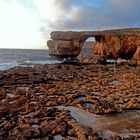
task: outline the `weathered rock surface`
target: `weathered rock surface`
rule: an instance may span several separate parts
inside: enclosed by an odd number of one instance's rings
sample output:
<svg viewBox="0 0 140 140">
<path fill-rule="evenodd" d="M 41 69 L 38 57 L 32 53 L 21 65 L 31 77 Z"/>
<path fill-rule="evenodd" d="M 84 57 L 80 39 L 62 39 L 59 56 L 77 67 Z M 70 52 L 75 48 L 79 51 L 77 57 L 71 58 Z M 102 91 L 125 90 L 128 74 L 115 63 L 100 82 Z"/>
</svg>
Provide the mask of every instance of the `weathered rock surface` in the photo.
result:
<svg viewBox="0 0 140 140">
<path fill-rule="evenodd" d="M 90 127 L 84 126 L 80 123 L 74 118 L 72 116 L 69 111 L 57 108 L 57 106 L 73 106 L 91 113 L 102 114 L 110 113 L 115 112 L 122 112 L 123 110 L 134 109 L 140 109 L 140 87 L 139 83 L 140 79 L 140 66 L 134 67 L 127 66 L 115 67 L 109 67 L 101 65 L 66 65 L 58 64 L 56 65 L 37 65 L 33 67 L 19 67 L 8 70 L 0 73 L 0 139 L 12 139 L 10 140 L 21 139 L 25 140 L 32 139 L 55 139 L 56 137 L 60 137 L 64 139 L 74 139 L 89 140 L 93 139 L 110 140 L 122 140 L 126 139 L 122 136 L 112 134 L 111 136 L 105 139 L 104 135 Z M 140 132 L 137 129 L 137 135 L 134 134 L 135 130 L 131 129 L 129 130 L 132 131 L 132 135 L 126 140 L 139 139 Z M 105 126 L 110 123 L 109 121 L 104 123 L 100 122 Z"/>
<path fill-rule="evenodd" d="M 85 41 L 90 37 L 95 37 L 95 41 L 96 41 L 95 45 L 93 45 L 93 54 L 102 55 L 108 56 L 106 57 L 109 58 L 113 58 L 118 59 L 116 58 L 134 59 L 137 64 L 139 64 L 140 54 L 137 52 L 139 52 L 140 42 L 140 28 L 134 28 L 130 29 L 118 29 L 114 30 L 98 31 L 94 31 L 74 32 L 70 31 L 64 32 L 59 31 L 53 32 L 51 34 L 51 39 L 53 40 L 49 40 L 47 43 L 49 48 L 49 51 L 50 55 L 64 56 L 65 57 L 67 56 L 74 57 L 78 56 L 80 53 L 81 48 Z"/>
<path fill-rule="evenodd" d="M 64 57 L 68 56 L 72 56 L 74 57 L 78 55 L 76 54 L 80 54 L 81 47 L 80 49 L 79 45 L 79 42 L 73 41 L 56 40 L 52 41 L 54 40 L 49 40 L 48 43 L 48 47 L 49 45 L 51 49 L 49 49 L 49 54 L 54 55 L 64 56 Z"/>
<path fill-rule="evenodd" d="M 100 45 L 100 47 L 97 46 L 97 50 L 98 48 L 100 49 L 100 53 L 101 55 L 103 54 L 107 56 L 109 58 L 122 58 L 129 59 L 133 58 L 134 55 L 137 49 L 140 45 L 140 37 L 131 36 L 125 35 L 127 36 L 114 36 L 116 37 L 108 35 L 104 37 L 101 37 L 101 43 L 99 43 Z M 96 43 L 95 46 L 96 48 Z"/>
</svg>

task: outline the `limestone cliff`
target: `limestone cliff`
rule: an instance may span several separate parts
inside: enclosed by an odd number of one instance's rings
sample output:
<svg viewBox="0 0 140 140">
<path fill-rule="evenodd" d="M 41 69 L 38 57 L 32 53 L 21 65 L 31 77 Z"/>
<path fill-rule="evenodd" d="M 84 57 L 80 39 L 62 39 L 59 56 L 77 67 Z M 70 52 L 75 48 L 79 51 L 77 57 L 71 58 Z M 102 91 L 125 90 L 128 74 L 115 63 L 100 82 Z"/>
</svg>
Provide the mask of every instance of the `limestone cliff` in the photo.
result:
<svg viewBox="0 0 140 140">
<path fill-rule="evenodd" d="M 72 57 L 76 57 L 80 54 L 81 48 L 85 41 L 90 37 L 95 37 L 95 39 L 96 43 L 93 46 L 93 54 L 102 55 L 100 56 L 104 55 L 108 58 L 119 58 L 132 59 L 139 63 L 140 59 L 140 28 L 131 28 L 129 29 L 119 29 L 100 31 L 88 31 L 78 32 L 68 31 L 64 32 L 60 31 L 56 31 L 51 33 L 51 41 L 50 39 L 47 43 L 49 48 L 49 51 L 50 55 L 54 55 L 66 57 L 68 56 Z"/>
</svg>

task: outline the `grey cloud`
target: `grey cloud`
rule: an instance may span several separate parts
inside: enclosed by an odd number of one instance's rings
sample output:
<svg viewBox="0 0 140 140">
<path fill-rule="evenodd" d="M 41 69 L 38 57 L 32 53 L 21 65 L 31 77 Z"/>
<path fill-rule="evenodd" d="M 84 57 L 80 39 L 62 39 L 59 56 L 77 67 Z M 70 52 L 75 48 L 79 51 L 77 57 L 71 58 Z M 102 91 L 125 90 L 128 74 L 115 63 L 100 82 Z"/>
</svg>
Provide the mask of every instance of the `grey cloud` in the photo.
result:
<svg viewBox="0 0 140 140">
<path fill-rule="evenodd" d="M 60 10 L 64 12 L 70 12 L 68 11 L 72 10 L 72 1 L 70 0 L 54 0 L 53 2 L 55 6 L 56 4 L 57 8 L 58 6 Z"/>
<path fill-rule="evenodd" d="M 103 5 L 100 7 L 90 6 L 86 5 L 82 7 L 77 7 L 78 10 L 75 13 L 73 7 L 72 0 L 55 0 L 56 3 L 59 8 L 59 9 L 64 11 L 64 16 L 58 18 L 54 21 L 53 22 L 49 22 L 49 25 L 52 29 L 57 30 L 92 30 L 109 28 L 113 28 L 130 27 L 140 26 L 140 20 L 139 22 L 140 16 L 140 7 L 139 9 L 140 4 L 140 0 L 104 0 Z M 69 15 L 72 14 L 71 18 L 70 19 Z"/>
</svg>

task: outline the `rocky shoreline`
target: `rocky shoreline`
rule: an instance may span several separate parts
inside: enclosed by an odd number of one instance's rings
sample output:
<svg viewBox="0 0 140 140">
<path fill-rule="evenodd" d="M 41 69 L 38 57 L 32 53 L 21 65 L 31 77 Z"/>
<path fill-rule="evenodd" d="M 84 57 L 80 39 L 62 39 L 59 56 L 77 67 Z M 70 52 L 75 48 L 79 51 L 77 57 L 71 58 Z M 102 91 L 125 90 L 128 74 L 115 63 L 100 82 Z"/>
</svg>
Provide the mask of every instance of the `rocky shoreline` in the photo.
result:
<svg viewBox="0 0 140 140">
<path fill-rule="evenodd" d="M 140 108 L 140 66 L 128 66 L 128 65 L 112 67 L 113 66 L 99 65 L 96 64 L 86 65 L 52 64 L 54 65 L 34 65 L 34 67 L 17 67 L 1 72 L 0 73 L 0 140 L 5 139 L 11 140 L 20 139 L 24 140 L 31 139 L 44 139 L 42 140 L 51 139 L 67 139 L 71 140 L 78 139 L 84 140 L 88 139 L 103 140 L 101 139 L 112 140 L 127 140 L 140 139 L 140 121 L 138 121 L 140 118 L 139 112 Z M 135 120 L 136 126 L 133 130 L 131 128 L 128 133 L 124 135 L 121 135 L 112 131 L 111 133 L 103 132 L 95 130 L 89 126 L 82 124 L 72 114 L 71 108 L 74 108 L 79 114 L 83 112 L 89 116 L 97 114 L 98 116 L 119 114 L 128 110 L 133 110 L 132 111 L 138 110 L 138 116 Z M 110 122 L 104 122 L 105 127 Z M 128 127 L 132 128 L 131 123 Z"/>
</svg>

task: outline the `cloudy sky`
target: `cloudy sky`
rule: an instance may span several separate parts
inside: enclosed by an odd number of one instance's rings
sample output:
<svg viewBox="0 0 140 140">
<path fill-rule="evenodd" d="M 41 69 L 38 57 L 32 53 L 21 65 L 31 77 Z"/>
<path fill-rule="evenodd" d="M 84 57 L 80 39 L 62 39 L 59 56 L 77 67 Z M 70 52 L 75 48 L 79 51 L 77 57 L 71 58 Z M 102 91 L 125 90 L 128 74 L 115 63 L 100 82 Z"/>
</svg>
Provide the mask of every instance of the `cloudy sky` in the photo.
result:
<svg viewBox="0 0 140 140">
<path fill-rule="evenodd" d="M 46 48 L 46 40 L 48 40 L 50 36 L 49 35 L 51 31 L 56 30 L 98 30 L 114 28 L 133 27 L 140 27 L 140 0 L 0 0 L 0 48 L 29 48 L 42 49 Z"/>
</svg>

